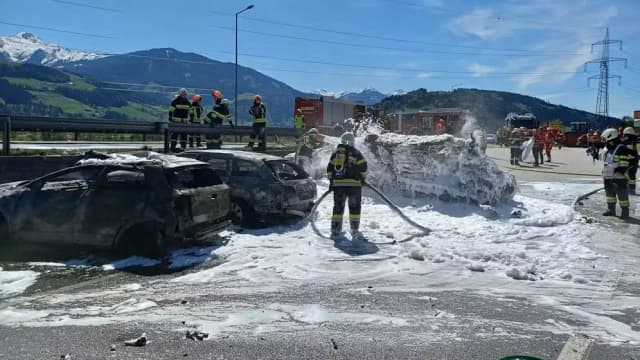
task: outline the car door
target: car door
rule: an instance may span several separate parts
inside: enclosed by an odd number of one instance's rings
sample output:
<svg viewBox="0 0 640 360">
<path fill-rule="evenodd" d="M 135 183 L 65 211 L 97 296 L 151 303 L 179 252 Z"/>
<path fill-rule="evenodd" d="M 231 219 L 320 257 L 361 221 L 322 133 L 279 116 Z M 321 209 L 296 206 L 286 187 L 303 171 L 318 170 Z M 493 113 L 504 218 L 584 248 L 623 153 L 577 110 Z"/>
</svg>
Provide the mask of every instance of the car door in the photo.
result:
<svg viewBox="0 0 640 360">
<path fill-rule="evenodd" d="M 192 166 L 175 168 L 167 170 L 169 182 L 173 189 L 175 198 L 177 215 L 180 221 L 185 228 L 196 226 L 202 226 L 208 223 L 216 223 L 226 218 L 229 211 L 229 187 L 225 185 L 215 171 L 206 165 L 200 166 Z"/>
<path fill-rule="evenodd" d="M 115 238 L 119 231 L 126 225 L 132 222 L 141 221 L 143 217 L 148 195 L 151 189 L 143 171 L 134 167 L 109 167 L 89 191 L 87 197 L 86 206 L 83 210 L 76 236 L 76 242 L 81 244 L 104 247 L 112 246 Z"/>
<path fill-rule="evenodd" d="M 68 169 L 37 180 L 28 185 L 30 190 L 24 193 L 19 200 L 16 221 L 16 232 L 20 238 L 28 242 L 45 243 L 56 245 L 69 244 L 74 241 L 74 233 L 87 193 L 101 170 L 101 167 L 83 167 Z"/>
</svg>

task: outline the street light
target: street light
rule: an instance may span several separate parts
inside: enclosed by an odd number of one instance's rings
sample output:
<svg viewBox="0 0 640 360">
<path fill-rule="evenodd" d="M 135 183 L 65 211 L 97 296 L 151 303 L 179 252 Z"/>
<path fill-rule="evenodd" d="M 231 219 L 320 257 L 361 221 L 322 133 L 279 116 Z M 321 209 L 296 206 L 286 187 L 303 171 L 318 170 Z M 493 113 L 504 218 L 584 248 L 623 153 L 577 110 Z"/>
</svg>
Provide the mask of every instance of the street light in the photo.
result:
<svg viewBox="0 0 640 360">
<path fill-rule="evenodd" d="M 235 87 L 234 110 L 234 118 L 235 126 L 239 125 L 238 124 L 238 15 L 253 8 L 255 5 L 249 5 L 244 9 L 235 13 Z"/>
</svg>

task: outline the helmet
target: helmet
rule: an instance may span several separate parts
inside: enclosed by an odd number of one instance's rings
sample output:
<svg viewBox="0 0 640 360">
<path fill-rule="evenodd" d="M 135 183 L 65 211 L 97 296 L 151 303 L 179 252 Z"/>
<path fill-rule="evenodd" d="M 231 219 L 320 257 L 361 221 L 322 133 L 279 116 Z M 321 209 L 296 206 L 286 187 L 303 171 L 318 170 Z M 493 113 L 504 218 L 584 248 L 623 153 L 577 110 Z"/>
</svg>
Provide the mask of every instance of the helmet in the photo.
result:
<svg viewBox="0 0 640 360">
<path fill-rule="evenodd" d="M 315 128 L 310 128 L 312 129 L 308 130 L 307 134 L 311 135 L 312 134 L 319 134 L 319 131 Z"/>
<path fill-rule="evenodd" d="M 216 99 L 222 98 L 222 94 L 220 90 L 215 90 L 211 93 L 212 97 L 214 97 Z"/>
<path fill-rule="evenodd" d="M 178 92 L 180 96 L 185 95 L 186 97 L 187 93 L 187 90 L 184 88 L 180 88 L 179 92 Z"/>
<path fill-rule="evenodd" d="M 619 137 L 619 133 L 617 129 L 612 128 L 608 128 L 610 129 L 606 129 L 602 134 L 601 137 L 607 142 L 615 140 Z"/>
<path fill-rule="evenodd" d="M 350 145 L 350 146 L 354 146 L 355 142 L 355 138 L 352 132 L 345 132 L 341 137 L 341 144 Z"/>
<path fill-rule="evenodd" d="M 623 135 L 628 135 L 637 136 L 637 134 L 634 128 L 632 127 L 626 127 L 623 132 Z"/>
<path fill-rule="evenodd" d="M 221 100 L 221 103 L 224 104 L 230 104 L 230 101 L 227 99 L 225 98 Z"/>
<path fill-rule="evenodd" d="M 192 96 L 192 102 L 196 103 L 200 102 L 201 98 L 202 97 L 198 94 L 196 94 Z"/>
<path fill-rule="evenodd" d="M 545 130 L 550 131 L 554 130 L 550 127 L 549 127 Z"/>
<path fill-rule="evenodd" d="M 254 102 L 258 101 L 261 101 L 261 96 L 259 94 L 255 94 L 257 95 L 254 95 L 253 100 Z"/>
<path fill-rule="evenodd" d="M 298 113 L 302 113 L 302 109 L 300 108 L 298 108 L 297 111 Z"/>
</svg>

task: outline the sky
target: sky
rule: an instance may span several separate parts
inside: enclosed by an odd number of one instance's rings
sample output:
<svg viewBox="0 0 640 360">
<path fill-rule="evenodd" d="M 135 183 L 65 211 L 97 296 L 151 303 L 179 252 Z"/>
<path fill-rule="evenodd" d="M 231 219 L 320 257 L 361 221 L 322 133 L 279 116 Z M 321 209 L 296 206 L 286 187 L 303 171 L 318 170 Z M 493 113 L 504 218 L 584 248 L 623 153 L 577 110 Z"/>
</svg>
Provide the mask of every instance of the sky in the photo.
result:
<svg viewBox="0 0 640 360">
<path fill-rule="evenodd" d="M 458 88 L 475 88 L 516 92 L 538 97 L 549 102 L 595 112 L 598 84 L 598 79 L 588 81 L 589 76 L 599 76 L 599 64 L 589 64 L 585 73 L 585 62 L 600 58 L 602 47 L 596 46 L 591 52 L 591 43 L 603 40 L 608 26 L 611 39 L 623 40 L 622 51 L 616 43 L 610 47 L 610 56 L 628 59 L 626 69 L 623 61 L 611 63 L 610 74 L 621 75 L 621 85 L 616 77 L 610 80 L 610 116 L 631 115 L 640 105 L 640 45 L 637 41 L 640 27 L 634 25 L 640 17 L 640 2 L 633 0 L 606 1 L 586 0 L 505 0 L 501 1 L 425 0 L 333 0 L 315 1 L 283 0 L 215 1 L 193 0 L 186 2 L 162 0 L 2 0 L 0 7 L 0 35 L 11 35 L 23 31 L 31 32 L 44 40 L 70 48 L 109 53 L 121 53 L 163 47 L 198 53 L 220 61 L 234 62 L 235 13 L 253 3 L 253 8 L 239 15 L 239 63 L 257 70 L 302 91 L 328 90 L 335 91 L 374 88 L 386 93 L 399 89 L 408 90 L 424 88 L 430 91 Z"/>
</svg>

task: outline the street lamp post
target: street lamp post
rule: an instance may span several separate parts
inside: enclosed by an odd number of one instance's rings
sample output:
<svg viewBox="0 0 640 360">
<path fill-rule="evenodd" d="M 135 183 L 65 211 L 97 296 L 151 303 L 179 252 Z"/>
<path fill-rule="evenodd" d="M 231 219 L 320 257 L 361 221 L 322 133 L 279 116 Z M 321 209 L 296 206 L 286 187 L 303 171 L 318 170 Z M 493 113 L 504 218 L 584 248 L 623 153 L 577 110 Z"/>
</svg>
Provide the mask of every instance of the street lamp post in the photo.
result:
<svg viewBox="0 0 640 360">
<path fill-rule="evenodd" d="M 252 9 L 255 5 L 250 5 L 235 14 L 235 87 L 234 110 L 234 118 L 235 126 L 239 125 L 238 124 L 238 15 L 248 10 Z"/>
</svg>

